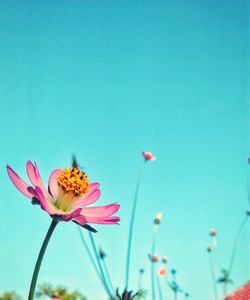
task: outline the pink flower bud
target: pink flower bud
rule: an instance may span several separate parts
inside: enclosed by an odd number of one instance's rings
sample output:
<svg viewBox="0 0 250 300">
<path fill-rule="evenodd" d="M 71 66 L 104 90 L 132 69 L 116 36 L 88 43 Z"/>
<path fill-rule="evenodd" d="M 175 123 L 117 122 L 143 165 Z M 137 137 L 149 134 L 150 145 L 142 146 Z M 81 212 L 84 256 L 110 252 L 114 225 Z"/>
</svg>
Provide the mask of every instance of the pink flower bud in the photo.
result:
<svg viewBox="0 0 250 300">
<path fill-rule="evenodd" d="M 163 256 L 162 259 L 162 263 L 166 264 L 168 261 L 168 257 L 167 256 Z"/>
<path fill-rule="evenodd" d="M 207 252 L 210 252 L 208 253 L 212 252 L 212 246 L 209 245 L 207 248 Z"/>
<path fill-rule="evenodd" d="M 155 217 L 154 222 L 156 225 L 160 224 L 163 214 L 161 213 L 157 213 L 157 215 Z"/>
<path fill-rule="evenodd" d="M 160 268 L 158 271 L 159 276 L 163 277 L 164 276 L 167 274 L 167 270 L 164 268 Z"/>
<path fill-rule="evenodd" d="M 211 235 L 209 236 L 216 236 L 217 235 L 217 231 L 215 229 L 211 229 L 209 234 Z"/>
<path fill-rule="evenodd" d="M 142 152 L 142 154 L 145 160 L 148 161 L 148 160 L 152 161 L 156 160 L 156 157 L 150 152 Z"/>
<path fill-rule="evenodd" d="M 152 255 L 150 254 L 148 255 L 151 262 L 155 262 L 154 263 L 159 261 L 159 257 L 156 255 Z"/>
</svg>

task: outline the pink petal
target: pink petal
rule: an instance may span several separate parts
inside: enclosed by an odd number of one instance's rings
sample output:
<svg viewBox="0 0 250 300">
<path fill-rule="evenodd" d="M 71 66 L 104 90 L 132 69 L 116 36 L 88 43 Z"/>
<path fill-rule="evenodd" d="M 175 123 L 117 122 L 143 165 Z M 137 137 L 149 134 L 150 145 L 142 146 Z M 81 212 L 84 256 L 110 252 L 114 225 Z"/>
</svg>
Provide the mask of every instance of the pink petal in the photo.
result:
<svg viewBox="0 0 250 300">
<path fill-rule="evenodd" d="M 119 210 L 120 206 L 119 204 L 113 203 L 115 204 L 111 204 L 103 206 L 87 208 L 82 208 L 81 215 L 85 216 L 86 218 L 87 216 L 94 217 L 105 217 L 110 216 L 117 212 Z"/>
<path fill-rule="evenodd" d="M 31 190 L 32 189 L 35 196 L 40 202 L 40 205 L 43 210 L 47 211 L 50 215 L 55 216 L 61 217 L 64 221 L 69 221 L 79 216 L 81 212 L 82 209 L 80 208 L 73 211 L 67 212 L 62 211 L 53 206 L 44 196 L 40 188 L 36 186 L 34 190 L 31 186 Z"/>
<path fill-rule="evenodd" d="M 75 211 L 68 213 L 64 212 L 64 214 L 61 214 L 62 217 L 64 221 L 71 221 L 73 219 L 77 218 L 80 214 L 82 209 L 80 208 L 78 209 L 75 210 Z M 59 215 L 60 215 L 59 211 L 58 214 Z"/>
<path fill-rule="evenodd" d="M 36 186 L 34 190 L 32 187 L 29 188 L 30 190 L 33 189 L 33 192 L 36 198 L 39 200 L 41 208 L 46 211 L 48 212 L 48 214 L 52 215 L 56 214 L 56 210 L 57 211 L 47 200 L 41 190 L 40 187 Z"/>
<path fill-rule="evenodd" d="M 97 201 L 100 196 L 101 193 L 99 189 L 97 189 L 98 187 L 96 184 L 93 188 L 92 185 L 90 191 L 87 195 L 84 195 L 80 198 L 74 203 L 74 208 L 88 205 L 93 203 Z"/>
<path fill-rule="evenodd" d="M 81 225 L 85 225 L 86 223 L 86 218 L 83 216 L 78 216 L 73 219 L 73 220 L 79 224 Z"/>
<path fill-rule="evenodd" d="M 49 190 L 54 199 L 57 199 L 58 193 L 58 184 L 57 179 L 59 175 L 60 175 L 62 171 L 59 169 L 55 169 L 51 174 L 49 180 Z"/>
<path fill-rule="evenodd" d="M 43 183 L 37 167 L 35 163 L 34 166 L 31 161 L 28 161 L 26 165 L 26 170 L 29 178 L 31 182 L 34 186 L 38 186 L 41 190 L 44 195 L 47 196 L 48 193 Z"/>
<path fill-rule="evenodd" d="M 19 176 L 10 166 L 7 166 L 7 172 L 12 182 L 17 189 L 24 195 L 30 199 L 34 198 L 33 197 L 33 196 L 28 190 L 28 184 L 20 177 Z"/>
<path fill-rule="evenodd" d="M 98 188 L 99 188 L 100 184 L 96 182 L 94 182 L 90 184 L 90 189 L 89 193 L 91 193 L 92 192 Z"/>
<path fill-rule="evenodd" d="M 103 217 L 105 218 L 99 217 L 86 217 L 86 221 L 87 223 L 100 224 L 115 224 L 119 222 L 121 218 L 113 216 L 115 217 Z"/>
</svg>

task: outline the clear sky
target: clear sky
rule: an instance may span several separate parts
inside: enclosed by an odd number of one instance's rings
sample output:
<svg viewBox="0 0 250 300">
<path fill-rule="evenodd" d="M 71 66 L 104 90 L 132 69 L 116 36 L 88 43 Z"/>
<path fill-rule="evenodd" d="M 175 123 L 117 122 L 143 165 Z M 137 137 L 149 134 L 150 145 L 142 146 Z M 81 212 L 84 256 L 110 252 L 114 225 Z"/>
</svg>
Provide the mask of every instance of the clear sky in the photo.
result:
<svg viewBox="0 0 250 300">
<path fill-rule="evenodd" d="M 121 226 L 98 226 L 97 241 L 108 253 L 107 260 L 114 278 L 114 283 L 123 289 L 125 255 L 129 218 L 136 180 L 142 160 L 140 153 L 143 149 L 151 151 L 157 156 L 157 161 L 147 165 L 142 184 L 136 220 L 136 228 L 132 261 L 133 269 L 131 280 L 133 289 L 137 286 L 138 268 L 145 267 L 145 287 L 149 288 L 149 265 L 147 254 L 150 250 L 153 216 L 161 210 L 164 215 L 158 238 L 158 254 L 169 256 L 169 269 L 177 268 L 180 284 L 190 292 L 193 300 L 213 300 L 210 273 L 206 248 L 209 241 L 208 230 L 214 226 L 219 232 L 217 259 L 222 266 L 228 266 L 234 236 L 248 207 L 246 188 L 246 180 L 249 169 L 246 159 L 250 153 L 249 126 L 249 26 L 247 18 L 250 12 L 246 1 L 223 0 L 133 1 L 105 0 L 43 1 L 1 0 L 0 5 L 0 99 L 1 103 L 0 118 L 1 137 L 0 156 L 0 239 L 0 292 L 14 289 L 26 299 L 31 277 L 40 246 L 50 223 L 50 217 L 37 206 L 32 206 L 26 198 L 16 191 L 6 175 L 5 164 L 10 164 L 20 175 L 25 176 L 25 162 L 30 159 L 36 161 L 45 182 L 53 169 L 69 166 L 72 153 L 76 155 L 92 181 L 100 181 L 102 196 L 98 204 L 120 202 Z M 39 283 L 49 282 L 79 289 L 88 296 L 89 300 L 106 299 L 83 249 L 74 223 L 62 223 L 56 229 L 46 253 L 39 277 Z M 250 233 L 249 222 L 242 232 L 232 276 L 235 282 L 230 289 L 238 287 L 250 278 Z"/>
</svg>

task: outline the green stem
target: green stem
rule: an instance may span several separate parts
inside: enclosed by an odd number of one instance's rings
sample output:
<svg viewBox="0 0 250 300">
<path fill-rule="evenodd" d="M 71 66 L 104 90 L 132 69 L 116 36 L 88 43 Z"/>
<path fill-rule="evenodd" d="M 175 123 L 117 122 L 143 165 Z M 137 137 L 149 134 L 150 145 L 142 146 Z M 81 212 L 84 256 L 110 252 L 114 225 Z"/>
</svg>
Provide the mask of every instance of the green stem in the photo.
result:
<svg viewBox="0 0 250 300">
<path fill-rule="evenodd" d="M 142 286 L 142 278 L 143 274 L 141 273 L 139 273 L 138 285 L 137 289 L 138 291 L 141 290 Z"/>
<path fill-rule="evenodd" d="M 212 279 L 213 286 L 214 296 L 215 300 L 218 300 L 218 293 L 217 289 L 216 280 L 214 266 L 212 255 L 212 253 L 209 253 L 210 257 L 210 264 Z"/>
<path fill-rule="evenodd" d="M 53 232 L 55 228 L 58 223 L 58 221 L 54 219 L 52 219 L 52 221 L 45 238 L 44 240 L 38 256 L 33 274 L 30 287 L 29 293 L 28 300 L 33 300 L 36 286 L 38 276 L 42 261 L 48 244 Z"/>
<path fill-rule="evenodd" d="M 105 258 L 103 258 L 102 261 L 103 268 L 106 275 L 107 281 L 108 284 L 113 293 L 114 293 L 115 290 L 113 285 L 109 271 L 105 261 Z"/>
<path fill-rule="evenodd" d="M 94 239 L 92 234 L 89 230 L 89 235 L 92 247 L 96 258 L 97 264 L 98 265 L 101 276 L 102 276 L 104 285 L 109 297 L 110 297 L 111 300 L 114 300 L 113 296 L 108 285 L 103 269 L 101 264 L 99 255 L 98 254 Z"/>
<path fill-rule="evenodd" d="M 174 282 L 176 286 L 174 290 L 173 289 L 174 293 L 174 300 L 177 300 L 178 298 L 178 286 L 176 278 L 176 274 L 173 274 L 173 282 Z"/>
<path fill-rule="evenodd" d="M 224 285 L 224 297 L 228 296 L 227 295 L 227 282 L 225 282 Z"/>
<path fill-rule="evenodd" d="M 250 175 L 249 173 L 247 180 L 247 188 L 248 202 L 250 208 Z"/>
<path fill-rule="evenodd" d="M 93 267 L 96 273 L 104 287 L 106 289 L 105 285 L 103 281 L 103 279 L 94 260 L 94 259 L 93 255 L 92 255 L 87 243 L 79 226 L 76 227 L 78 227 L 78 231 L 80 236 L 80 238 L 89 257 Z"/>
<path fill-rule="evenodd" d="M 155 262 L 152 262 L 151 260 L 151 286 L 152 300 L 155 300 L 156 295 L 155 288 Z M 158 229 L 159 224 L 154 224 L 153 236 L 151 252 L 151 256 L 156 255 L 155 251 L 156 249 L 156 237 Z"/>
<path fill-rule="evenodd" d="M 140 172 L 139 175 L 136 187 L 135 192 L 134 200 L 132 209 L 130 223 L 128 239 L 127 252 L 126 264 L 125 275 L 125 289 L 128 290 L 129 280 L 130 259 L 131 255 L 131 249 L 132 243 L 133 231 L 135 215 L 137 204 L 139 191 L 141 179 L 144 171 L 144 166 L 146 162 L 146 159 L 143 164 Z"/>
<path fill-rule="evenodd" d="M 157 273 L 156 277 L 156 281 L 158 290 L 158 293 L 160 300 L 164 300 L 162 291 L 161 287 L 160 278 L 159 280 L 159 276 Z"/>
<path fill-rule="evenodd" d="M 155 300 L 155 263 L 153 262 L 151 262 L 151 286 L 152 300 Z"/>
<path fill-rule="evenodd" d="M 241 233 L 244 227 L 244 226 L 248 219 L 248 216 L 245 216 L 245 217 L 240 225 L 239 229 L 238 230 L 234 241 L 233 248 L 230 261 L 228 269 L 228 277 L 229 277 L 232 271 L 232 270 L 234 263 L 236 253 L 239 240 L 240 236 Z"/>
</svg>

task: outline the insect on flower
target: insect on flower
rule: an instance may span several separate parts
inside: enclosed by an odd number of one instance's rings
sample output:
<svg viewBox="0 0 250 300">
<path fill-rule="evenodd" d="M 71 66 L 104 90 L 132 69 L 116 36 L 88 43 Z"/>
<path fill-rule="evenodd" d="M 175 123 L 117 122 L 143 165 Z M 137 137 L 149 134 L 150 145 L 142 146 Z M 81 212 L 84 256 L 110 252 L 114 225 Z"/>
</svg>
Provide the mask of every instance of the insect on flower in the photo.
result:
<svg viewBox="0 0 250 300">
<path fill-rule="evenodd" d="M 39 173 L 38 167 L 29 160 L 26 165 L 27 174 L 31 183 L 29 186 L 10 166 L 7 166 L 7 171 L 10 178 L 15 187 L 24 195 L 28 198 L 31 199 L 33 204 L 38 204 L 44 210 L 54 219 L 58 221 L 72 221 L 87 229 L 95 232 L 96 230 L 89 226 L 88 223 L 97 224 L 117 224 L 121 218 L 112 215 L 119 210 L 120 205 L 116 203 L 103 206 L 91 207 L 85 207 L 97 201 L 100 196 L 100 192 L 99 188 L 100 184 L 96 182 L 90 183 L 87 175 L 76 166 L 66 169 L 55 169 L 51 174 L 49 178 L 49 187 L 46 189 Z"/>
</svg>

